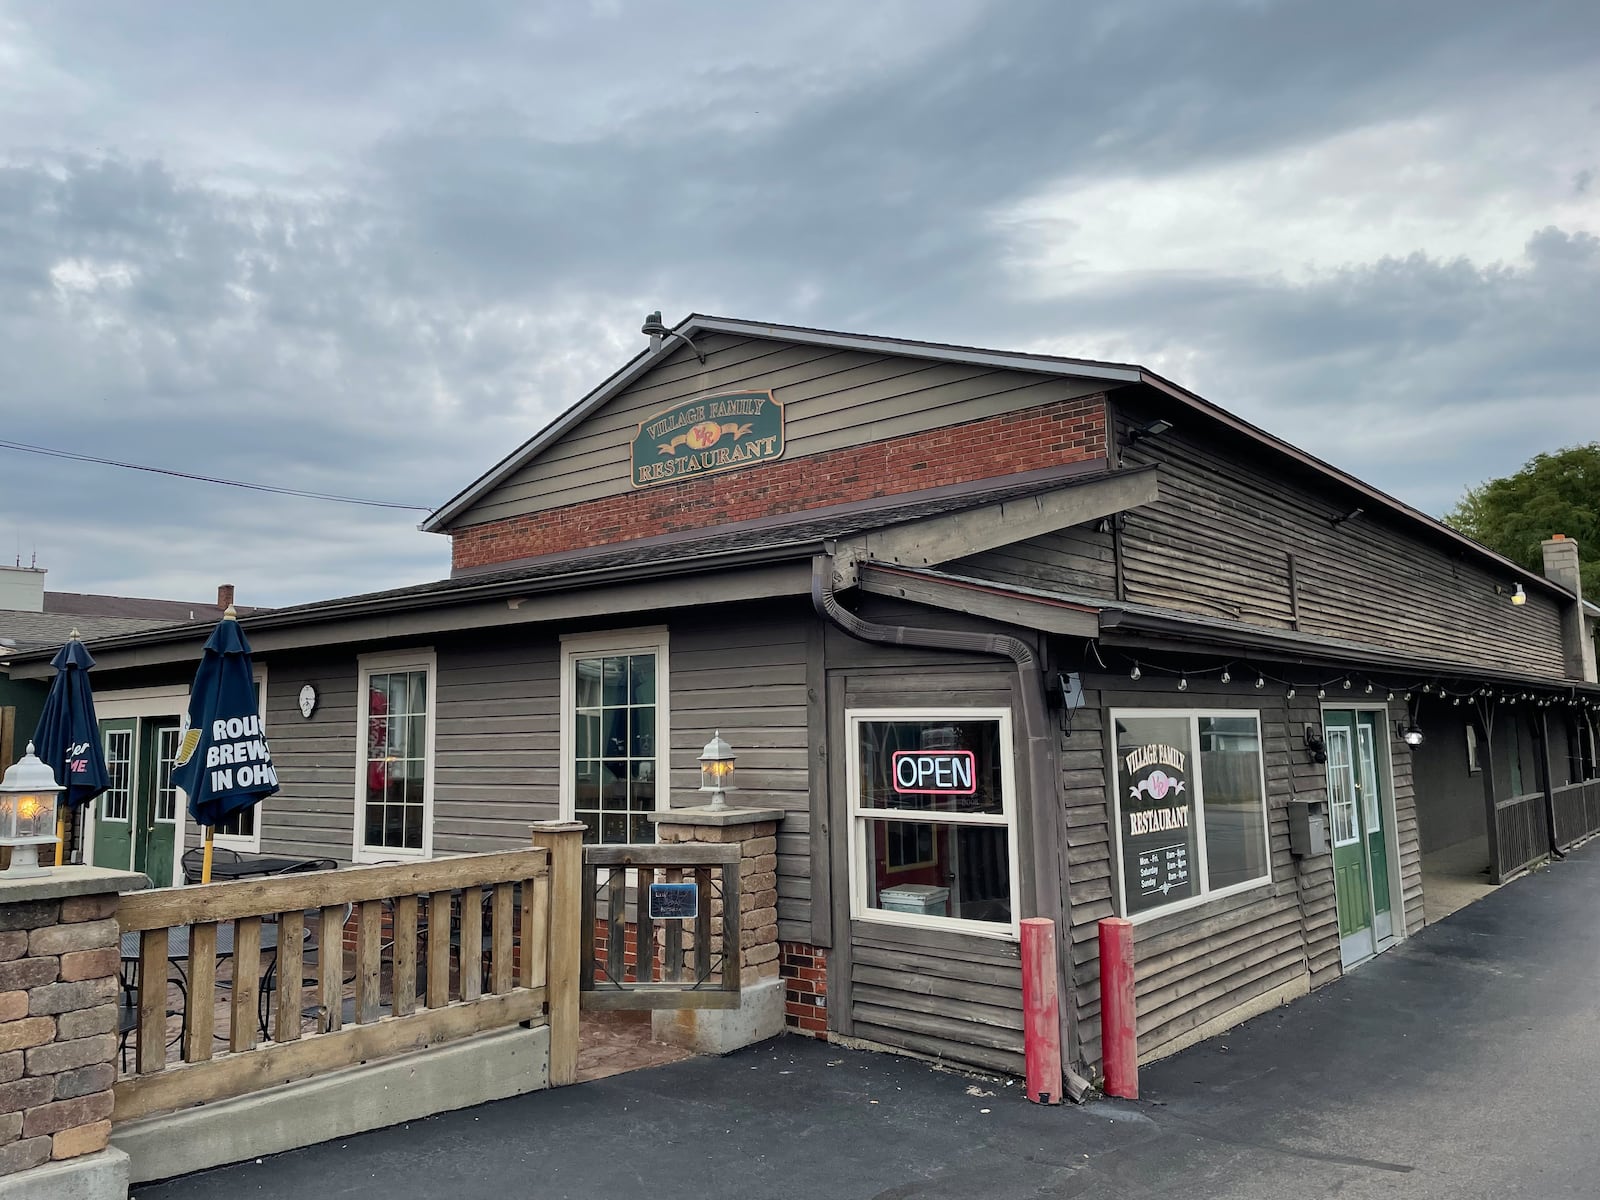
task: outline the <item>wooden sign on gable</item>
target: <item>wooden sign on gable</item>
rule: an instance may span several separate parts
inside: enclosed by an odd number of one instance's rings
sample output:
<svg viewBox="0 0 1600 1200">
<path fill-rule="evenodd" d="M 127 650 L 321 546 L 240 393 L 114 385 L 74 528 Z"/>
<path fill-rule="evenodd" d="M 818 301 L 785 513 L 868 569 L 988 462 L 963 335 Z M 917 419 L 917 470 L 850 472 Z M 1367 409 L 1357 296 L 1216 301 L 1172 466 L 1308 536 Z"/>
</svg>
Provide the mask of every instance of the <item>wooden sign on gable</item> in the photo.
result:
<svg viewBox="0 0 1600 1200">
<path fill-rule="evenodd" d="M 633 440 L 631 482 L 636 489 L 738 468 L 781 457 L 784 450 L 784 408 L 769 391 L 742 391 L 700 398 L 658 412 L 642 421 Z"/>
</svg>

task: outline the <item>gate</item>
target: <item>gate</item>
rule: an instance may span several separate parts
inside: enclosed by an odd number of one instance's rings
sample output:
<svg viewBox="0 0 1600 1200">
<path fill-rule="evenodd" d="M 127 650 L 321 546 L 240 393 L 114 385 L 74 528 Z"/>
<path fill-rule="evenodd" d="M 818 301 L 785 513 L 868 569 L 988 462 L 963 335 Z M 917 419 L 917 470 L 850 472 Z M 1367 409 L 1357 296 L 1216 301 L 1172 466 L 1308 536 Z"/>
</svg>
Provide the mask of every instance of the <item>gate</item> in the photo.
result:
<svg viewBox="0 0 1600 1200">
<path fill-rule="evenodd" d="M 741 847 L 737 844 L 676 843 L 584 846 L 582 892 L 580 982 L 581 1008 L 595 1010 L 732 1009 L 740 1004 L 740 887 Z"/>
</svg>

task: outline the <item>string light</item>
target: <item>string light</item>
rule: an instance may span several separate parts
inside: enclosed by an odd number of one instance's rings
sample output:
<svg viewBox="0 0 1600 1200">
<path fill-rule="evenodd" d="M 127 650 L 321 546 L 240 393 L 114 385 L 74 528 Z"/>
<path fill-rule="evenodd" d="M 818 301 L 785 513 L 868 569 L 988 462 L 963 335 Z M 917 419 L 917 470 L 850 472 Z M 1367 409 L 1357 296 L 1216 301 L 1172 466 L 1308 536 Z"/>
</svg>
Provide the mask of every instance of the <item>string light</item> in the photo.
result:
<svg viewBox="0 0 1600 1200">
<path fill-rule="evenodd" d="M 1352 685 L 1351 681 L 1347 676 L 1342 682 L 1342 688 L 1345 690 L 1350 690 Z"/>
<path fill-rule="evenodd" d="M 1395 694 L 1392 690 L 1388 690 L 1386 697 L 1386 702 L 1393 702 L 1395 698 Z"/>
<path fill-rule="evenodd" d="M 1321 700 L 1326 698 L 1326 689 L 1322 687 L 1318 687 L 1317 698 Z"/>
<path fill-rule="evenodd" d="M 1265 685 L 1265 677 L 1258 675 L 1254 685 L 1255 689 L 1262 689 Z"/>
<path fill-rule="evenodd" d="M 1131 680 L 1138 680 L 1142 677 L 1142 672 L 1139 665 L 1136 662 L 1132 667 L 1129 673 Z"/>
<path fill-rule="evenodd" d="M 1188 683 L 1187 678 L 1181 676 L 1177 686 L 1177 690 L 1182 691 L 1186 691 L 1188 688 Z"/>
<path fill-rule="evenodd" d="M 1293 700 L 1296 696 L 1296 689 L 1292 686 L 1287 689 L 1286 695 L 1286 699 Z"/>
<path fill-rule="evenodd" d="M 1219 681 L 1223 684 L 1227 684 L 1231 682 L 1231 674 L 1225 667 L 1221 672 Z"/>
<path fill-rule="evenodd" d="M 1366 685 L 1364 690 L 1365 694 L 1371 695 L 1374 690 L 1374 686 L 1370 681 Z"/>
</svg>

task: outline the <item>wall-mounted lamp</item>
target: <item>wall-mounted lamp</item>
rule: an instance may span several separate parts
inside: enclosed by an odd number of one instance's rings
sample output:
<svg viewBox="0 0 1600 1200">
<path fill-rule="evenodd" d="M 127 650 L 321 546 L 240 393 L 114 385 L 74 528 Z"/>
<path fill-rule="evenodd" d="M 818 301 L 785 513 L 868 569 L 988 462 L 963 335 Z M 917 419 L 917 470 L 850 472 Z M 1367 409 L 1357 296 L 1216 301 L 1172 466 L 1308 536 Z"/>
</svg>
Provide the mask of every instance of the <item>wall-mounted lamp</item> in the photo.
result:
<svg viewBox="0 0 1600 1200">
<path fill-rule="evenodd" d="M 1409 721 L 1397 723 L 1396 732 L 1398 737 L 1410 747 L 1414 748 L 1423 744 L 1425 737 L 1424 733 L 1413 719 Z"/>
<path fill-rule="evenodd" d="M 1320 764 L 1325 764 L 1327 760 L 1326 748 L 1321 729 L 1314 725 L 1306 725 L 1304 735 L 1304 745 L 1313 763 Z"/>
<path fill-rule="evenodd" d="M 1340 524 L 1360 518 L 1364 513 L 1364 509 L 1360 507 L 1356 507 L 1348 512 L 1330 518 L 1329 521 L 1331 527 L 1337 528 Z"/>
<path fill-rule="evenodd" d="M 1517 582 L 1511 598 L 1511 603 L 1516 606 L 1521 606 L 1526 604 L 1527 598 L 1522 582 Z"/>
<path fill-rule="evenodd" d="M 1130 431 L 1126 440 L 1126 446 L 1130 447 L 1145 439 L 1160 436 L 1170 431 L 1173 427 L 1173 422 L 1162 419 L 1156 419 L 1145 424 L 1134 428 Z"/>
<path fill-rule="evenodd" d="M 649 314 L 641 327 L 641 332 L 651 339 L 652 349 L 658 348 L 664 338 L 675 337 L 683 341 L 695 354 L 701 364 L 705 365 L 707 361 L 706 357 L 686 334 L 672 329 L 665 325 L 659 310 Z"/>
</svg>

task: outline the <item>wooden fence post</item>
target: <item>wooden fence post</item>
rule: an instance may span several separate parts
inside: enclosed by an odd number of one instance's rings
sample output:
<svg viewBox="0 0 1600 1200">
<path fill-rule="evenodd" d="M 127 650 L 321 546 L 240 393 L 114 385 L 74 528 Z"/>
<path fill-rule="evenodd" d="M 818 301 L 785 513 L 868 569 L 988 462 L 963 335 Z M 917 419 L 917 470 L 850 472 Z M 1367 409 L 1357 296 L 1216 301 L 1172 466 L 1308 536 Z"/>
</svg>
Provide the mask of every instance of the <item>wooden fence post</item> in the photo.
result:
<svg viewBox="0 0 1600 1200">
<path fill-rule="evenodd" d="M 579 1036 L 579 989 L 583 847 L 582 838 L 585 827 L 581 822 L 540 822 L 532 826 L 532 845 L 548 850 L 550 857 L 548 881 L 551 890 L 547 932 L 547 986 L 550 1038 L 549 1085 L 558 1086 L 576 1083 Z"/>
</svg>

